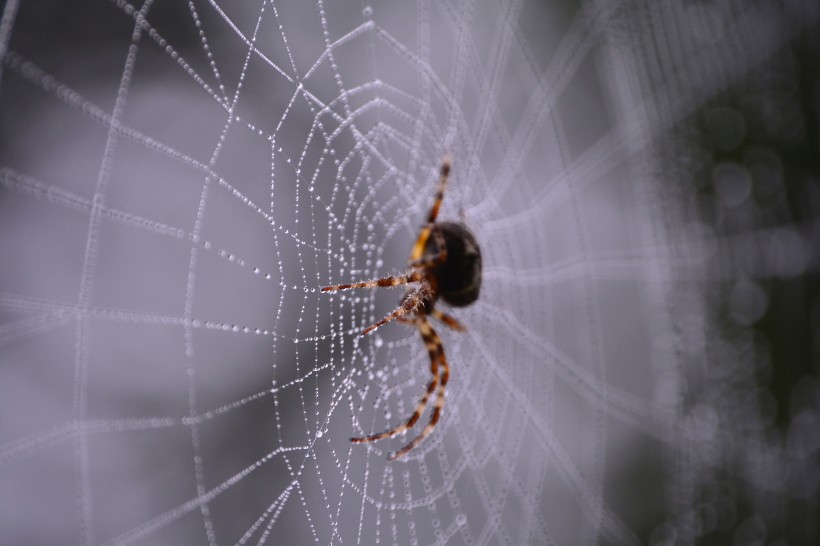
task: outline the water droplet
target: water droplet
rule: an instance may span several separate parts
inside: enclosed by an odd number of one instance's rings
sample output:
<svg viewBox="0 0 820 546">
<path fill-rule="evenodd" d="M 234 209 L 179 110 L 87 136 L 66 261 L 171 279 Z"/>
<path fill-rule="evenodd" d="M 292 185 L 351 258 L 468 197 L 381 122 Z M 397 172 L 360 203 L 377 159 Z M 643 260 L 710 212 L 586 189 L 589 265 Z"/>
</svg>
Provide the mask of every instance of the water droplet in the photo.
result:
<svg viewBox="0 0 820 546">
<path fill-rule="evenodd" d="M 736 149 L 743 141 L 746 135 L 746 122 L 744 117 L 734 109 L 722 107 L 718 107 L 712 109 L 707 115 L 707 126 L 712 139 L 717 147 L 724 152 L 729 152 Z"/>
<path fill-rule="evenodd" d="M 782 190 L 783 166 L 780 157 L 770 149 L 761 148 L 747 151 L 744 155 L 744 163 L 749 170 L 753 180 L 756 194 L 763 199 L 769 199 L 774 197 Z"/>
<path fill-rule="evenodd" d="M 715 410 L 709 404 L 698 404 L 692 411 L 689 417 L 693 433 L 696 438 L 707 441 L 713 438 L 717 430 L 719 423 L 719 419 Z"/>
<path fill-rule="evenodd" d="M 752 180 L 749 171 L 741 164 L 730 162 L 725 162 L 716 166 L 713 171 L 713 175 L 716 193 L 725 206 L 731 208 L 736 207 L 744 203 L 751 193 Z"/>
<path fill-rule="evenodd" d="M 373 13 L 373 9 L 371 6 L 368 6 L 364 7 L 362 12 L 364 16 L 364 17 L 368 18 L 372 17 Z"/>
<path fill-rule="evenodd" d="M 318 438 L 321 438 L 323 435 L 323 431 L 321 430 L 317 430 L 315 435 L 317 439 Z"/>
<path fill-rule="evenodd" d="M 811 243 L 804 238 L 797 230 L 790 228 L 780 228 L 773 231 L 766 241 L 764 250 L 768 265 L 771 271 L 782 278 L 791 278 L 796 277 L 804 273 L 811 261 L 812 257 Z"/>
<path fill-rule="evenodd" d="M 768 306 L 768 295 L 755 281 L 741 280 L 732 288 L 729 297 L 729 305 L 730 313 L 735 322 L 741 325 L 751 325 L 761 318 Z"/>
<path fill-rule="evenodd" d="M 668 523 L 662 523 L 655 528 L 650 535 L 649 541 L 652 546 L 670 546 L 676 543 L 677 539 L 677 533 L 675 527 Z"/>
<path fill-rule="evenodd" d="M 767 528 L 765 522 L 761 516 L 754 515 L 739 525 L 735 532 L 734 541 L 735 544 L 753 545 L 761 545 L 766 542 L 767 534 Z"/>
</svg>

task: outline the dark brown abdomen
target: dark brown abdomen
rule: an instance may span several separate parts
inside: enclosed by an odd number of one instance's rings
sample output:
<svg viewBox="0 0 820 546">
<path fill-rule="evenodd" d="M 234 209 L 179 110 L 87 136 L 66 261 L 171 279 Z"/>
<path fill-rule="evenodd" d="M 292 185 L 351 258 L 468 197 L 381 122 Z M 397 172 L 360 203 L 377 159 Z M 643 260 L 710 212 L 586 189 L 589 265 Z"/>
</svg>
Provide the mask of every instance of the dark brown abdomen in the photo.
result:
<svg viewBox="0 0 820 546">
<path fill-rule="evenodd" d="M 441 222 L 436 224 L 444 239 L 447 249 L 447 258 L 445 262 L 437 267 L 435 274 L 438 281 L 438 294 L 444 301 L 453 306 L 460 307 L 467 306 L 478 299 L 482 280 L 482 261 L 480 249 L 473 234 L 462 223 L 448 222 Z M 437 252 L 435 237 L 430 237 L 427 243 L 426 252 L 432 254 Z"/>
</svg>

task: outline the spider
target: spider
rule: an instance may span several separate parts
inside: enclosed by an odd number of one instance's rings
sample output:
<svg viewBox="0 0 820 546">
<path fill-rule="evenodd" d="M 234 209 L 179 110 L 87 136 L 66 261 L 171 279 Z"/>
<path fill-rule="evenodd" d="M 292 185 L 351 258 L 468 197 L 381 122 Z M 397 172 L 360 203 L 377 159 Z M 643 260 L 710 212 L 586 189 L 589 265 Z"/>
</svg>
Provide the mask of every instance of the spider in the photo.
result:
<svg viewBox="0 0 820 546">
<path fill-rule="evenodd" d="M 436 392 L 435 404 L 429 422 L 416 437 L 400 450 L 389 455 L 387 460 L 395 460 L 408 454 L 431 433 L 440 419 L 445 399 L 445 391 L 449 378 L 449 367 L 441 340 L 427 318 L 432 316 L 454 330 L 464 332 L 465 328 L 458 320 L 435 307 L 439 297 L 453 307 L 464 307 L 478 300 L 482 278 L 482 262 L 480 248 L 473 234 L 462 222 L 436 222 L 451 168 L 450 158 L 445 157 L 441 165 L 439 185 L 425 225 L 421 229 L 409 259 L 409 268 L 405 274 L 349 284 L 342 284 L 324 287 L 320 290 L 324 292 L 362 288 L 387 287 L 418 283 L 415 288 L 410 288 L 400 300 L 397 308 L 380 320 L 362 331 L 360 335 L 365 335 L 393 320 L 413 326 L 418 330 L 429 354 L 431 379 L 414 412 L 406 422 L 378 434 L 350 439 L 353 443 L 367 443 L 395 436 L 412 428 L 420 418 L 431 396 Z"/>
</svg>

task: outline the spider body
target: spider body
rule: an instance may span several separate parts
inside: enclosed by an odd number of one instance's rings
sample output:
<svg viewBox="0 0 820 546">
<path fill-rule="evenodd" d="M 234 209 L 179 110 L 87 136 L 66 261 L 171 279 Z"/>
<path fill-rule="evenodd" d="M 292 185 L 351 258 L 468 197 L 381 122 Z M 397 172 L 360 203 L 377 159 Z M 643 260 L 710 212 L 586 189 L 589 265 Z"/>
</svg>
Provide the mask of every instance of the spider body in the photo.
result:
<svg viewBox="0 0 820 546">
<path fill-rule="evenodd" d="M 370 442 L 391 437 L 406 431 L 416 424 L 431 397 L 435 393 L 435 401 L 429 422 L 411 442 L 398 451 L 388 456 L 390 460 L 402 457 L 416 447 L 435 427 L 442 413 L 446 388 L 449 378 L 449 367 L 440 338 L 430 324 L 428 317 L 432 316 L 454 330 L 465 331 L 465 327 L 453 317 L 435 308 L 439 298 L 453 307 L 464 307 L 478 300 L 482 278 L 482 262 L 480 248 L 473 234 L 463 223 L 449 222 L 436 222 L 450 170 L 449 158 L 442 162 L 438 189 L 426 223 L 421 230 L 411 253 L 408 270 L 404 275 L 384 277 L 376 280 L 322 287 L 322 292 L 359 288 L 388 287 L 416 283 L 417 287 L 409 289 L 401 299 L 397 308 L 381 320 L 365 329 L 360 335 L 364 335 L 393 320 L 414 326 L 418 329 L 430 357 L 430 369 L 432 377 L 414 412 L 406 422 L 386 431 L 371 436 L 351 438 L 354 443 Z"/>
<path fill-rule="evenodd" d="M 437 282 L 437 295 L 452 307 L 464 307 L 470 305 L 478 299 L 481 285 L 482 271 L 482 265 L 480 248 L 474 236 L 464 224 L 452 222 L 442 222 L 435 224 L 436 228 L 440 231 L 446 247 L 447 258 L 440 264 L 431 267 L 430 273 Z M 429 256 L 435 254 L 437 250 L 434 237 L 427 242 L 425 254 Z"/>
</svg>

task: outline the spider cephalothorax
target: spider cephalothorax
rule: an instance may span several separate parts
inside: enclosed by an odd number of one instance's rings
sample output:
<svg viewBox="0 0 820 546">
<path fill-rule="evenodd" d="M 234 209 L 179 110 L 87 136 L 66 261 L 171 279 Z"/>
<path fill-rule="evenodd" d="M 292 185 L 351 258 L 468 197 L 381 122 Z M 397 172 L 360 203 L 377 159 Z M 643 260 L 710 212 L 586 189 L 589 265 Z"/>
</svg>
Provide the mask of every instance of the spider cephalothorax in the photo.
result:
<svg viewBox="0 0 820 546">
<path fill-rule="evenodd" d="M 436 222 L 450 171 L 450 161 L 446 157 L 441 166 L 439 186 L 426 223 L 421 230 L 411 253 L 408 270 L 404 275 L 387 277 L 375 280 L 324 287 L 321 291 L 331 291 L 371 287 L 388 287 L 414 283 L 419 285 L 407 291 L 393 312 L 364 330 L 362 336 L 394 319 L 414 326 L 419 330 L 430 357 L 432 378 L 414 412 L 406 422 L 384 432 L 364 437 L 350 438 L 355 443 L 370 442 L 394 436 L 413 427 L 421 416 L 432 394 L 436 392 L 435 404 L 428 424 L 409 444 L 389 456 L 391 460 L 404 456 L 414 448 L 433 430 L 441 416 L 449 373 L 449 367 L 440 338 L 426 318 L 431 315 L 456 331 L 466 330 L 456 319 L 435 307 L 439 298 L 454 307 L 464 307 L 476 301 L 479 296 L 482 274 L 482 264 L 480 248 L 474 236 L 464 224 L 453 222 Z"/>
</svg>

